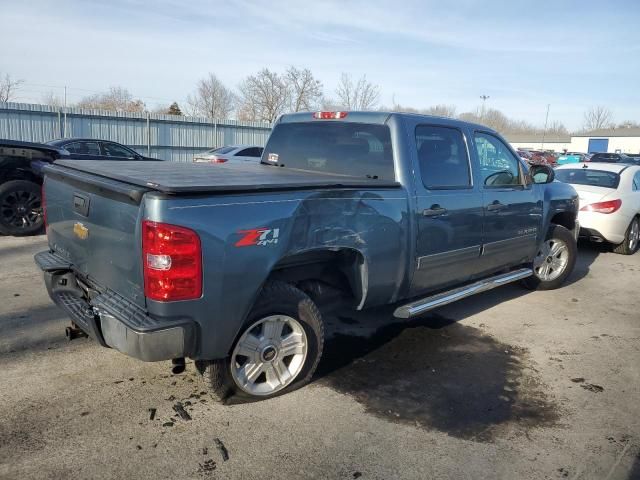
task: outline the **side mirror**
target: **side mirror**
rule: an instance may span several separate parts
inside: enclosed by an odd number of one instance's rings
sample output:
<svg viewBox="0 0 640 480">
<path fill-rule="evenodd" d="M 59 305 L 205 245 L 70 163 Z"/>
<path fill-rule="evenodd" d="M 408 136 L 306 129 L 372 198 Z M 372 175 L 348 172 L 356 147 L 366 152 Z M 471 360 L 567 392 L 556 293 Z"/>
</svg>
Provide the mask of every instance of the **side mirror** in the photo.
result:
<svg viewBox="0 0 640 480">
<path fill-rule="evenodd" d="M 531 179 L 533 184 L 545 184 L 553 182 L 555 178 L 555 174 L 554 170 L 550 167 L 546 165 L 532 165 L 529 170 L 529 175 Z"/>
</svg>

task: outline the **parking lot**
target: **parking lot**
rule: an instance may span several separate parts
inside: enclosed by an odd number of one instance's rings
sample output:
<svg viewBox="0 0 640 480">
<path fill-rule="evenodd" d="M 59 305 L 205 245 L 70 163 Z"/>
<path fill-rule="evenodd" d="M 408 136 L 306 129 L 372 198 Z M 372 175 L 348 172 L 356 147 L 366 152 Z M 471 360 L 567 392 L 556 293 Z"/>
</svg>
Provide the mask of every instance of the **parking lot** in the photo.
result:
<svg viewBox="0 0 640 480">
<path fill-rule="evenodd" d="M 441 308 L 417 321 L 401 322 L 392 319 L 392 308 L 363 313 L 327 311 L 324 316 L 332 335 L 314 382 L 300 391 L 264 402 L 223 406 L 212 403 L 189 362 L 186 374 L 171 375 L 168 362 L 149 364 L 136 361 L 84 338 L 67 342 L 64 336 L 65 316 L 49 299 L 31 256 L 46 247 L 46 237 L 0 239 L 0 365 L 0 477 L 9 479 L 136 478 L 213 478 L 236 479 L 294 478 L 379 479 L 404 478 L 521 478 L 640 479 L 640 254 L 629 257 L 614 254 L 596 246 L 581 245 L 578 263 L 568 285 L 556 291 L 530 293 L 514 284 Z M 181 417 L 173 408 L 180 401 L 187 413 Z"/>
</svg>

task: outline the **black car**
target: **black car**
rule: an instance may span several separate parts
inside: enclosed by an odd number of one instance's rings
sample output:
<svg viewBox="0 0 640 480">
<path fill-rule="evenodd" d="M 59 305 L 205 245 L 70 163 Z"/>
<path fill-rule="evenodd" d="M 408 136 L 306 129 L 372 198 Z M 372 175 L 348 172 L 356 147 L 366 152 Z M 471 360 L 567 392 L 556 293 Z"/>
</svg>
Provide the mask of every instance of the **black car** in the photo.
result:
<svg viewBox="0 0 640 480">
<path fill-rule="evenodd" d="M 636 165 L 640 165 L 640 158 L 622 153 L 596 153 L 591 157 L 590 161 L 593 162 L 618 163 L 626 163 Z"/>
<path fill-rule="evenodd" d="M 42 231 L 44 221 L 42 209 L 41 189 L 42 181 L 42 168 L 58 159 L 95 160 L 120 160 L 124 161 L 141 160 L 158 160 L 142 156 L 129 148 L 114 142 L 91 139 L 72 138 L 56 140 L 45 143 L 37 143 L 7 140 L 0 140 L 0 234 L 18 236 L 31 235 Z"/>
<path fill-rule="evenodd" d="M 63 139 L 57 139 L 45 143 L 48 145 L 65 150 L 70 153 L 64 158 L 75 159 L 84 159 L 125 160 L 146 160 L 157 161 L 157 159 L 146 157 L 123 145 L 114 142 L 101 140 L 82 138 L 67 138 Z"/>
</svg>

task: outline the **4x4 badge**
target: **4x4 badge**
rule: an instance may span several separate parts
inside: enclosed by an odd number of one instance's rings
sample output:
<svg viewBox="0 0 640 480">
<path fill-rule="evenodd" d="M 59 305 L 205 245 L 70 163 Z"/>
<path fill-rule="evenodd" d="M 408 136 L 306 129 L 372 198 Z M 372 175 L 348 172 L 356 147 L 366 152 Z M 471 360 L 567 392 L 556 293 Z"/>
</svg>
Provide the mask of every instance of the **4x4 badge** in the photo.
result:
<svg viewBox="0 0 640 480">
<path fill-rule="evenodd" d="M 256 228 L 258 229 L 243 230 L 236 232 L 243 236 L 235 244 L 236 247 L 254 246 L 265 246 L 271 244 L 277 244 L 279 236 L 279 229 L 277 228 L 272 229 L 268 228 Z"/>
</svg>

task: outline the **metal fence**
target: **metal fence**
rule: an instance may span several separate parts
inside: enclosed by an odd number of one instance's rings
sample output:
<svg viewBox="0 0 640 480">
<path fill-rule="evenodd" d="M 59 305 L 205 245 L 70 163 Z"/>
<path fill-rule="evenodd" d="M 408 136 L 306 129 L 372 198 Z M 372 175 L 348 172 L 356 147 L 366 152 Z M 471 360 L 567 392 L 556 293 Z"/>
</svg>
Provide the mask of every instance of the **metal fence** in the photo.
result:
<svg viewBox="0 0 640 480">
<path fill-rule="evenodd" d="M 171 161 L 191 161 L 194 154 L 212 148 L 224 145 L 241 144 L 264 146 L 271 130 L 271 124 L 259 122 L 242 122 L 231 120 L 215 120 L 203 118 L 155 114 L 144 114 L 81 109 L 72 107 L 60 108 L 43 105 L 12 103 L 0 103 L 0 139 L 7 139 L 37 142 L 44 142 L 57 138 L 80 137 L 109 140 L 124 144 L 144 155 Z"/>
</svg>

